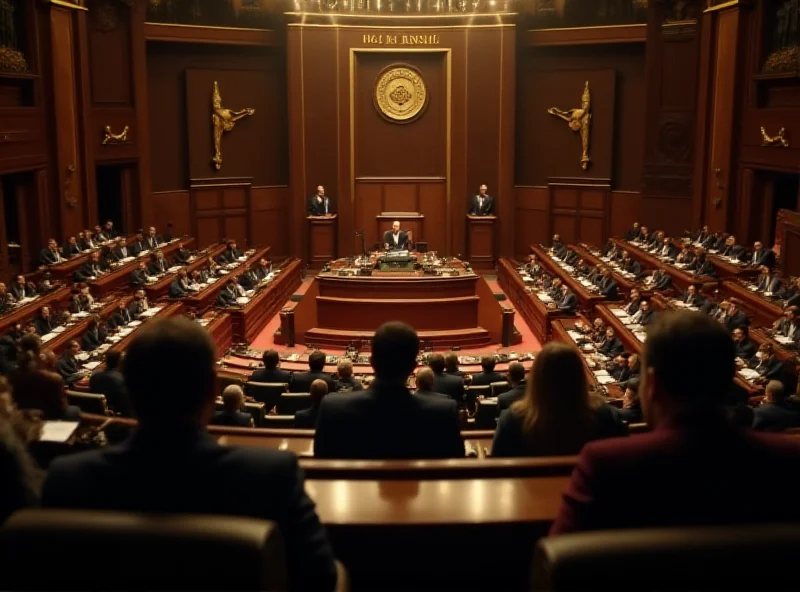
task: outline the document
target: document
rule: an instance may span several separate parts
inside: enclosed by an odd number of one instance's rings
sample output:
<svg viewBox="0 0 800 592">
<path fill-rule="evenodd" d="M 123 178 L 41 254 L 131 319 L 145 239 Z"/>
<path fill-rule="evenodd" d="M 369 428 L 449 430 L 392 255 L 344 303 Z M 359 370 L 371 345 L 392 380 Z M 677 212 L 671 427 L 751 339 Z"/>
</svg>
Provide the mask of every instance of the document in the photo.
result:
<svg viewBox="0 0 800 592">
<path fill-rule="evenodd" d="M 40 441 L 53 442 L 67 442 L 79 425 L 79 422 L 57 421 L 44 421 Z"/>
</svg>

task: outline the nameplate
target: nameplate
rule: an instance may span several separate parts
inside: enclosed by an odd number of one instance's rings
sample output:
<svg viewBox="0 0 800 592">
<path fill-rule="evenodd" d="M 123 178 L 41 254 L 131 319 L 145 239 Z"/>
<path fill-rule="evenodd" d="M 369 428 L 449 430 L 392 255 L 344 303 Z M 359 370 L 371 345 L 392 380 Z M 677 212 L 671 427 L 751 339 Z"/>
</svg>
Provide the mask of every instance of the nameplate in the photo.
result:
<svg viewBox="0 0 800 592">
<path fill-rule="evenodd" d="M 363 34 L 362 39 L 363 44 L 377 46 L 432 46 L 440 44 L 440 34 L 435 34 L 421 33 L 417 34 L 411 33 L 403 33 L 399 34 L 391 33 L 380 33 L 378 34 Z"/>
</svg>

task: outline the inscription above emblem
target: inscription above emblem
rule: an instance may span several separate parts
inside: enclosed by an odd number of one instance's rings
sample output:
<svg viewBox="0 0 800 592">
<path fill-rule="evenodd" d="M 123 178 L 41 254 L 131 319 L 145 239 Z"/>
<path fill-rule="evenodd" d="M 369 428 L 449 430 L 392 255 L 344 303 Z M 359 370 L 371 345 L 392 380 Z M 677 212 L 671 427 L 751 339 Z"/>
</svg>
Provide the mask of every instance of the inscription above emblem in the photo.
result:
<svg viewBox="0 0 800 592">
<path fill-rule="evenodd" d="M 385 69 L 378 77 L 375 87 L 374 100 L 376 108 L 382 116 L 396 123 L 409 123 L 421 115 L 427 105 L 428 95 L 426 85 L 419 72 L 410 66 L 402 65 L 393 65 Z"/>
</svg>

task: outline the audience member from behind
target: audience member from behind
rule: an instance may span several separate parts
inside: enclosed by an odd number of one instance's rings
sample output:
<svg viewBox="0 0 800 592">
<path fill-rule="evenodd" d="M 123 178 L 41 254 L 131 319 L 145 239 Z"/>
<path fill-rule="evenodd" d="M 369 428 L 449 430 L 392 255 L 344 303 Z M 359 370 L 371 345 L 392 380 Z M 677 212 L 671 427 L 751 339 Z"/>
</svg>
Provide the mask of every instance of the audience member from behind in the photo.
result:
<svg viewBox="0 0 800 592">
<path fill-rule="evenodd" d="M 411 326 L 398 322 L 390 322 L 381 326 L 372 338 L 370 362 L 376 377 L 368 390 L 340 396 L 325 397 L 321 404 L 314 443 L 315 456 L 323 458 L 356 459 L 393 459 L 452 458 L 464 456 L 464 445 L 460 433 L 457 407 L 454 402 L 436 397 L 409 393 L 405 383 L 415 368 L 419 347 L 419 338 Z"/>
<path fill-rule="evenodd" d="M 220 446 L 208 434 L 205 427 L 213 413 L 215 404 L 215 347 L 205 328 L 183 317 L 151 320 L 137 331 L 126 353 L 123 373 L 139 422 L 139 427 L 131 438 L 122 445 L 58 458 L 51 464 L 44 488 L 42 503 L 46 507 L 151 512 L 194 513 L 247 516 L 276 521 L 284 539 L 290 584 L 293 590 L 333 590 L 337 574 L 331 549 L 315 511 L 313 501 L 305 494 L 303 475 L 293 454 L 277 450 Z"/>
<path fill-rule="evenodd" d="M 210 422 L 211 425 L 219 425 L 237 427 L 253 427 L 253 419 L 251 415 L 242 411 L 245 402 L 244 393 L 241 387 L 235 384 L 230 384 L 224 389 L 222 394 L 223 410 L 215 412 Z"/>
<path fill-rule="evenodd" d="M 280 370 L 280 358 L 278 353 L 275 349 L 265 350 L 262 357 L 264 368 L 254 371 L 249 380 L 254 382 L 267 383 L 281 383 L 290 384 L 292 376 L 289 371 Z"/>
<path fill-rule="evenodd" d="M 428 366 L 433 370 L 434 376 L 434 381 L 433 390 L 446 395 L 453 399 L 460 407 L 464 402 L 464 382 L 462 377 L 444 372 L 446 368 L 445 357 L 440 353 L 434 353 L 429 357 Z"/>
<path fill-rule="evenodd" d="M 120 370 L 120 363 L 122 359 L 122 353 L 110 349 L 105 355 L 105 369 L 92 374 L 89 381 L 89 392 L 106 395 L 108 407 L 119 415 L 125 417 L 134 417 L 135 415 L 125 384 L 123 376 Z"/>
<path fill-rule="evenodd" d="M 508 381 L 511 388 L 507 391 L 498 395 L 498 410 L 501 411 L 510 407 L 515 402 L 523 398 L 527 387 L 525 379 L 526 371 L 523 365 L 519 362 L 510 362 L 508 369 Z"/>
<path fill-rule="evenodd" d="M 496 360 L 492 354 L 488 356 L 484 356 L 481 360 L 482 372 L 473 375 L 472 377 L 471 386 L 486 386 L 496 382 L 501 382 L 506 381 L 506 376 L 499 373 L 495 372 Z"/>
<path fill-rule="evenodd" d="M 434 377 L 434 373 L 430 367 L 423 367 L 416 372 L 415 379 L 416 389 L 415 394 L 429 396 L 436 396 L 444 399 L 448 399 L 447 395 L 433 391 Z"/>
<path fill-rule="evenodd" d="M 501 413 L 492 447 L 492 457 L 573 455 L 578 453 L 587 441 L 619 435 L 625 432 L 617 414 L 606 403 L 594 404 L 589 397 L 587 382 L 580 353 L 573 346 L 559 342 L 551 342 L 545 346 L 535 359 L 523 398 Z"/>
<path fill-rule="evenodd" d="M 772 380 L 765 386 L 765 396 L 760 405 L 754 411 L 753 426 L 754 430 L 779 432 L 789 428 L 800 426 L 800 411 L 791 403 L 783 384 L 776 380 Z"/>
<path fill-rule="evenodd" d="M 640 377 L 636 376 L 627 381 L 623 398 L 622 408 L 618 411 L 620 418 L 628 424 L 643 422 L 643 416 L 638 391 L 640 383 Z"/>
<path fill-rule="evenodd" d="M 784 436 L 761 434 L 732 426 L 724 405 L 735 375 L 735 348 L 729 333 L 715 321 L 699 312 L 665 312 L 648 329 L 643 353 L 640 398 L 645 418 L 654 430 L 630 438 L 591 443 L 584 447 L 550 534 L 595 529 L 798 521 L 800 508 L 796 503 L 796 476 L 800 470 L 800 444 Z M 756 503 L 752 500 L 769 500 L 769 503 Z"/>
<path fill-rule="evenodd" d="M 309 372 L 295 373 L 292 378 L 292 382 L 290 386 L 290 391 L 300 393 L 310 392 L 311 385 L 314 380 L 320 379 L 325 381 L 328 387 L 328 392 L 334 392 L 336 387 L 330 374 L 324 372 L 324 368 L 326 360 L 326 354 L 320 351 L 315 351 L 308 357 Z"/>
<path fill-rule="evenodd" d="M 445 369 L 445 373 L 461 377 L 463 379 L 465 373 L 459 369 L 459 362 L 458 355 L 454 352 L 448 352 L 444 357 Z"/>
<path fill-rule="evenodd" d="M 45 419 L 80 421 L 80 408 L 68 405 L 63 381 L 59 375 L 47 368 L 44 355 L 41 351 L 41 341 L 36 334 L 26 334 L 20 340 L 17 356 L 18 364 L 17 370 L 10 376 L 14 401 L 19 409 L 39 409 Z"/>
<path fill-rule="evenodd" d="M 324 397 L 328 394 L 328 389 L 327 384 L 324 380 L 318 379 L 312 382 L 310 389 L 310 393 L 312 404 L 309 408 L 297 411 L 295 414 L 295 428 L 300 429 L 314 429 L 316 426 L 320 406 Z"/>
<path fill-rule="evenodd" d="M 338 362 L 335 383 L 335 388 L 336 392 L 360 391 L 363 390 L 363 386 L 360 381 L 353 377 L 353 365 L 351 361 L 347 359 L 343 359 Z"/>
</svg>

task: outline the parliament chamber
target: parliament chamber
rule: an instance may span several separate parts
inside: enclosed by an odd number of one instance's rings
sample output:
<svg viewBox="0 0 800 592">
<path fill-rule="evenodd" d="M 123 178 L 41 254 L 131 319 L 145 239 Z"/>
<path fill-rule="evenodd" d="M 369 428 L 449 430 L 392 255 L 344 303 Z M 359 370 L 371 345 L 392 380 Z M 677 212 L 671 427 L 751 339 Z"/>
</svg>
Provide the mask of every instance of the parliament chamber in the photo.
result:
<svg viewBox="0 0 800 592">
<path fill-rule="evenodd" d="M 490 590 L 800 588 L 790 557 L 800 539 L 795 473 L 800 461 L 800 4 L 789 0 L 0 0 L 0 587 L 11 589 Z"/>
</svg>

